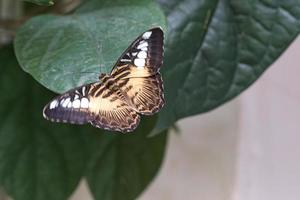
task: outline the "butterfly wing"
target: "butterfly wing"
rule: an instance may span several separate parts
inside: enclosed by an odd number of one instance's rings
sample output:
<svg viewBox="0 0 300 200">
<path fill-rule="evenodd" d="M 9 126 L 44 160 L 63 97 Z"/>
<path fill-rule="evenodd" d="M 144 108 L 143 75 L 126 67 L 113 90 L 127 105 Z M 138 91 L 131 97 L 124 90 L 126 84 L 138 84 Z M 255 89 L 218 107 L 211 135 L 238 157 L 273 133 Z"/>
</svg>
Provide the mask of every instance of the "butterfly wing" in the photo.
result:
<svg viewBox="0 0 300 200">
<path fill-rule="evenodd" d="M 92 118 L 91 114 L 89 111 L 89 105 L 90 101 L 89 99 L 88 92 L 93 86 L 93 84 L 88 84 L 81 87 L 73 89 L 63 94 L 58 96 L 51 101 L 44 107 L 43 113 L 43 117 L 54 122 L 61 122 L 77 124 L 84 124 L 89 122 Z"/>
<path fill-rule="evenodd" d="M 61 122 L 79 124 L 91 123 L 94 127 L 102 128 L 108 130 L 126 132 L 133 131 L 138 125 L 141 117 L 115 92 L 104 86 L 100 83 L 92 83 L 71 90 L 57 97 L 45 106 L 43 113 L 43 116 L 47 119 L 56 122 Z"/>
<path fill-rule="evenodd" d="M 154 28 L 145 32 L 136 39 L 131 45 L 122 55 L 111 72 L 111 76 L 115 78 L 116 84 L 123 92 L 127 94 L 133 105 L 138 112 L 145 115 L 149 115 L 155 113 L 161 109 L 164 105 L 163 84 L 159 70 L 162 64 L 163 56 L 163 41 L 164 37 L 163 32 L 160 28 Z"/>
<path fill-rule="evenodd" d="M 132 106 L 136 109 L 138 113 L 140 113 L 144 115 L 151 115 L 157 112 L 163 107 L 165 103 L 163 89 L 163 85 L 162 81 L 161 76 L 159 73 L 155 73 L 157 74 L 148 77 L 134 78 L 123 79 L 119 81 L 119 85 L 120 89 L 126 93 L 132 103 Z"/>
<path fill-rule="evenodd" d="M 163 32 L 161 28 L 157 27 L 149 30 L 145 32 L 136 39 L 124 52 L 120 57 L 114 66 L 111 75 L 116 76 L 122 74 L 122 75 L 127 74 L 130 70 L 130 74 L 127 75 L 133 77 L 139 77 L 143 76 L 146 77 L 150 75 L 148 74 L 153 74 L 157 73 L 162 64 L 163 58 L 163 44 L 164 36 Z"/>
<path fill-rule="evenodd" d="M 138 125 L 140 120 L 140 116 L 136 112 L 127 102 L 122 94 L 119 90 L 115 90 L 111 88 L 105 87 L 101 87 L 99 88 L 95 88 L 91 93 L 90 101 L 90 105 L 89 109 L 92 114 L 93 118 L 90 122 L 93 126 L 104 129 L 109 130 L 125 132 L 130 132 L 134 130 Z"/>
</svg>

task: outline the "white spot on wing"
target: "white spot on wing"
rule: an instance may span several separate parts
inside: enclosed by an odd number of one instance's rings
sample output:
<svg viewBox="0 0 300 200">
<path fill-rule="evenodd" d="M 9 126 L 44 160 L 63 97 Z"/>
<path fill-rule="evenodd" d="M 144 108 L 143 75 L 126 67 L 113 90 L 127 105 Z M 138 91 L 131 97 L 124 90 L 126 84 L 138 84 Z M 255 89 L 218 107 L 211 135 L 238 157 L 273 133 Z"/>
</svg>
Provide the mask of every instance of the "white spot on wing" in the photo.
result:
<svg viewBox="0 0 300 200">
<path fill-rule="evenodd" d="M 147 53 L 144 51 L 140 51 L 137 56 L 139 58 L 146 58 L 147 57 Z"/>
<path fill-rule="evenodd" d="M 149 39 L 152 33 L 151 31 L 146 31 L 148 32 L 145 32 L 142 36 L 143 39 Z"/>
<path fill-rule="evenodd" d="M 71 108 L 72 106 L 72 102 L 70 101 L 67 106 L 67 108 Z"/>
<path fill-rule="evenodd" d="M 138 52 L 132 52 L 132 54 L 131 52 L 132 56 L 136 56 Z"/>
<path fill-rule="evenodd" d="M 62 105 L 64 103 L 65 99 L 63 99 L 60 101 L 60 105 Z"/>
<path fill-rule="evenodd" d="M 134 60 L 134 64 L 138 67 L 144 67 L 145 65 L 145 59 L 140 59 L 138 58 Z"/>
<path fill-rule="evenodd" d="M 124 62 L 131 62 L 131 60 L 129 59 L 122 59 L 119 61 Z"/>
<path fill-rule="evenodd" d="M 140 49 L 143 51 L 147 51 L 149 49 L 146 47 Z"/>
<path fill-rule="evenodd" d="M 50 104 L 50 109 L 51 109 L 55 108 L 58 104 L 58 101 L 57 100 L 53 100 Z"/>
<path fill-rule="evenodd" d="M 74 108 L 80 108 L 80 101 L 81 100 L 77 99 L 73 101 L 72 106 Z"/>
<path fill-rule="evenodd" d="M 140 43 L 137 47 L 137 49 L 141 49 L 145 47 L 148 47 L 148 42 L 142 42 L 144 43 Z"/>
<path fill-rule="evenodd" d="M 81 108 L 88 108 L 89 106 L 89 100 L 86 98 L 82 98 L 81 101 Z"/>
<path fill-rule="evenodd" d="M 83 87 L 82 88 L 82 93 L 84 97 L 85 95 L 85 89 L 87 88 Z"/>
<path fill-rule="evenodd" d="M 68 98 L 64 100 L 62 104 L 62 107 L 66 108 L 67 106 L 70 102 L 70 98 Z"/>
<path fill-rule="evenodd" d="M 76 93 L 74 99 L 74 100 L 79 99 L 79 97 Z"/>
</svg>

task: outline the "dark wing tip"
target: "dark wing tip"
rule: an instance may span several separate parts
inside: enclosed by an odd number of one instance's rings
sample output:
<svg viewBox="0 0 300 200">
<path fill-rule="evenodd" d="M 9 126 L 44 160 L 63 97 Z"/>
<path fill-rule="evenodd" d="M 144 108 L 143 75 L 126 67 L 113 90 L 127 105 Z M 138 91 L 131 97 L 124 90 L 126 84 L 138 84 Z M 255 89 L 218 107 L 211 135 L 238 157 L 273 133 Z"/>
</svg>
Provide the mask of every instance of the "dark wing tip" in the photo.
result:
<svg viewBox="0 0 300 200">
<path fill-rule="evenodd" d="M 161 27 L 155 27 L 151 29 L 150 29 L 142 34 L 141 37 L 143 39 L 147 41 L 148 43 L 149 48 L 148 51 L 149 62 L 150 66 L 156 69 L 159 69 L 163 62 L 164 46 L 164 33 Z"/>
<path fill-rule="evenodd" d="M 157 31 L 164 32 L 163 28 L 160 26 L 155 26 L 157 27 L 153 27 L 147 31 Z"/>
</svg>

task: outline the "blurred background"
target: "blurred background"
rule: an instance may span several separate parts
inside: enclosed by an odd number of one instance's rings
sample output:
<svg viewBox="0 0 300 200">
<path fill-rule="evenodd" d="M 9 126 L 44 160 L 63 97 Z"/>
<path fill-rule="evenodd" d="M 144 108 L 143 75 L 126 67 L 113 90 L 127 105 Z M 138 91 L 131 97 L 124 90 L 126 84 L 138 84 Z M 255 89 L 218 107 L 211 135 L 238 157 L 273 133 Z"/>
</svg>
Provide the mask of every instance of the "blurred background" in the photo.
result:
<svg viewBox="0 0 300 200">
<path fill-rule="evenodd" d="M 300 38 L 298 38 L 288 49 L 266 72 L 263 76 L 245 92 L 233 101 L 222 106 L 209 113 L 184 119 L 178 122 L 180 133 L 171 132 L 164 162 L 160 171 L 156 178 L 140 197 L 139 200 L 193 200 L 197 199 L 206 200 L 280 200 L 284 199 L 295 200 L 300 199 L 300 125 L 299 121 L 300 109 L 299 67 L 300 59 Z M 92 198 L 83 180 L 71 200 L 88 200 Z M 2 19 L 20 15 L 19 11 L 15 9 L 16 13 L 6 12 L 2 3 L 0 15 Z M 0 200 L 10 199 L 0 192 Z M 9 39 L 7 35 L 0 38 L 1 42 Z"/>
</svg>

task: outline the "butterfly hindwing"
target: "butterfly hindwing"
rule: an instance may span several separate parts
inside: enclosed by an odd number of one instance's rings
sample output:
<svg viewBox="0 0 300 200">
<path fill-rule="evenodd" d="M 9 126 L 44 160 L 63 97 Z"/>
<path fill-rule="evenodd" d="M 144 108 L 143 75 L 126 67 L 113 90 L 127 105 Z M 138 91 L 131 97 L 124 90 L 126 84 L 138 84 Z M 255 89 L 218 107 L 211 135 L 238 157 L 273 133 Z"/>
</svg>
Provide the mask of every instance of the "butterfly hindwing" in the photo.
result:
<svg viewBox="0 0 300 200">
<path fill-rule="evenodd" d="M 140 113 L 144 115 L 149 115 L 153 114 L 157 112 L 164 106 L 165 100 L 164 101 L 163 86 L 161 76 L 158 72 L 157 74 L 148 77 L 134 78 L 129 78 L 125 84 L 120 85 L 120 87 L 128 96 L 131 100 L 131 101 L 138 111 Z"/>
<path fill-rule="evenodd" d="M 110 88 L 104 87 L 107 82 L 102 84 L 103 89 L 99 88 L 95 88 L 95 90 L 91 91 L 90 104 L 89 110 L 94 118 L 89 122 L 94 126 L 108 130 L 127 132 L 133 131 L 139 123 L 140 117 L 135 111 L 127 102 L 120 92 L 121 91 Z"/>
</svg>

